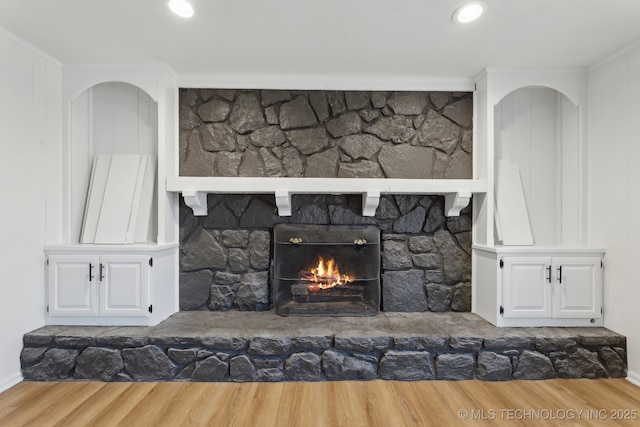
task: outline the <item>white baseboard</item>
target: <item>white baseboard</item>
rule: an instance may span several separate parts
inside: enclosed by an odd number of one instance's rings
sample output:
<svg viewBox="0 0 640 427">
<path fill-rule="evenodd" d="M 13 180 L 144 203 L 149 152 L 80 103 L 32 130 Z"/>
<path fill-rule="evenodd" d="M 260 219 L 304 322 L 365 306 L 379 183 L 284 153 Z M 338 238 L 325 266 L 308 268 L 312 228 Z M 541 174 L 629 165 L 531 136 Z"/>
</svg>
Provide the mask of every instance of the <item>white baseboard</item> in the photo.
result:
<svg viewBox="0 0 640 427">
<path fill-rule="evenodd" d="M 2 392 L 14 386 L 19 383 L 23 380 L 22 375 L 19 373 L 14 373 L 16 374 L 10 376 L 6 378 L 0 379 L 0 392 Z"/>
<path fill-rule="evenodd" d="M 628 371 L 626 379 L 628 381 L 639 387 L 640 387 L 640 373 L 632 371 Z"/>
</svg>

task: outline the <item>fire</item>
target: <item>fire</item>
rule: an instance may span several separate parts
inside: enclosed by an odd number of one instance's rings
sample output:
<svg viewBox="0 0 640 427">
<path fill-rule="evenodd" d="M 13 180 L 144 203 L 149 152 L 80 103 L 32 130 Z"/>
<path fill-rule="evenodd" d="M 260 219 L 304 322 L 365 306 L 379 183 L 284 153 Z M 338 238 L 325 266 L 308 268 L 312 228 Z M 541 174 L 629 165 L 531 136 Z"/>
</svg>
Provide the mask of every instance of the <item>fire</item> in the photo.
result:
<svg viewBox="0 0 640 427">
<path fill-rule="evenodd" d="M 303 271 L 301 279 L 315 283 L 308 286 L 309 291 L 317 291 L 323 289 L 327 289 L 339 286 L 343 286 L 353 281 L 348 274 L 340 274 L 339 270 L 334 259 L 329 259 L 326 263 L 322 256 L 319 256 L 318 265 L 314 268 L 312 268 L 308 271 Z"/>
</svg>

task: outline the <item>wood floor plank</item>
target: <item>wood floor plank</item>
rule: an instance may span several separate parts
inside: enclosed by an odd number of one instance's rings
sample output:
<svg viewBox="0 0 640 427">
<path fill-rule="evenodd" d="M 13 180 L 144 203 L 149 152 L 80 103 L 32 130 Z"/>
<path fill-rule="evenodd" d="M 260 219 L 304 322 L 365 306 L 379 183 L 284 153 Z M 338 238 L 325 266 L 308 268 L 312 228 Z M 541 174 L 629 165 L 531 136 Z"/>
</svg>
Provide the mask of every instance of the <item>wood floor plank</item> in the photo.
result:
<svg viewBox="0 0 640 427">
<path fill-rule="evenodd" d="M 586 380 L 510 381 L 502 382 L 464 381 L 435 381 L 405 382 L 376 380 L 372 381 L 253 383 L 116 383 L 70 382 L 50 383 L 24 382 L 0 394 L 0 427 L 36 426 L 41 427 L 108 426 L 211 426 L 240 427 L 251 426 L 272 427 L 302 426 L 307 427 L 378 427 L 439 426 L 448 425 L 496 427 L 507 426 L 635 426 L 640 425 L 640 388 L 622 379 Z"/>
</svg>

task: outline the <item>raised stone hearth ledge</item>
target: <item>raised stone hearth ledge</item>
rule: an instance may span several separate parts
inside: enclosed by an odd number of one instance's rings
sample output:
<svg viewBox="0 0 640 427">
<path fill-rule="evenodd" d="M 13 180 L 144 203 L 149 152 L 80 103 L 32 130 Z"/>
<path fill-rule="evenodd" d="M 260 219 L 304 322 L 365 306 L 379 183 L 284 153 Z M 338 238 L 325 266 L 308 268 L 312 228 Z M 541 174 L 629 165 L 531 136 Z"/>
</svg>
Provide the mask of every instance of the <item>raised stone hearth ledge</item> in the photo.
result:
<svg viewBox="0 0 640 427">
<path fill-rule="evenodd" d="M 179 312 L 154 327 L 46 326 L 25 335 L 21 360 L 23 376 L 26 380 L 171 381 L 313 381 L 386 379 L 391 380 L 451 380 L 478 379 L 492 381 L 527 379 L 624 377 L 626 373 L 626 337 L 602 328 L 497 328 L 472 313 L 385 313 L 372 317 L 281 317 L 271 312 Z"/>
<path fill-rule="evenodd" d="M 487 189 L 487 180 L 469 179 L 407 179 L 375 178 L 301 178 L 279 177 L 179 177 L 166 177 L 166 190 L 170 192 L 182 193 L 186 205 L 190 207 L 196 216 L 204 216 L 208 214 L 207 201 L 207 194 L 274 194 L 279 216 L 291 216 L 291 195 L 296 194 L 362 194 L 362 216 L 375 216 L 381 194 L 445 195 L 445 216 L 458 216 L 461 210 L 469 204 L 471 197 L 474 193 L 485 193 Z"/>
</svg>

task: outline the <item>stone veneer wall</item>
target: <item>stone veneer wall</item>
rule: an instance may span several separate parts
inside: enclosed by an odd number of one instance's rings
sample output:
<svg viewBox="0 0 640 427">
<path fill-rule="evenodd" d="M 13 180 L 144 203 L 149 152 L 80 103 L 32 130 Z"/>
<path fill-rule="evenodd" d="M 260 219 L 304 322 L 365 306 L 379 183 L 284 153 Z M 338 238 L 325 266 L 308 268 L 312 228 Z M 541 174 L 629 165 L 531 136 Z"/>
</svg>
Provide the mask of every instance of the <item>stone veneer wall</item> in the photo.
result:
<svg viewBox="0 0 640 427">
<path fill-rule="evenodd" d="M 181 89 L 180 94 L 180 176 L 245 176 L 419 178 L 472 178 L 472 92 L 370 92 L 197 89 Z"/>
<path fill-rule="evenodd" d="M 271 308 L 269 271 L 272 248 L 272 227 L 278 223 L 313 224 L 375 224 L 382 230 L 382 310 L 387 311 L 471 311 L 471 226 L 470 207 L 463 210 L 460 216 L 447 218 L 443 211 L 444 197 L 407 195 L 382 196 L 375 217 L 361 217 L 360 212 L 361 197 L 357 196 L 293 196 L 293 213 L 291 217 L 277 217 L 274 197 L 243 195 L 209 195 L 209 214 L 205 217 L 194 217 L 190 208 L 181 205 L 180 310 L 226 310 L 263 311 Z"/>
</svg>

